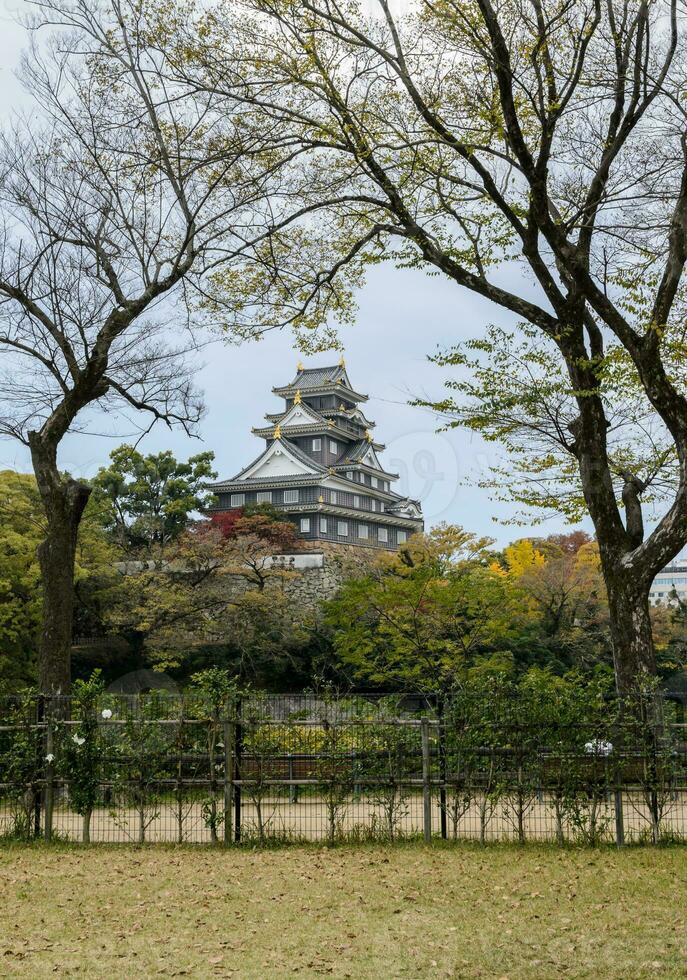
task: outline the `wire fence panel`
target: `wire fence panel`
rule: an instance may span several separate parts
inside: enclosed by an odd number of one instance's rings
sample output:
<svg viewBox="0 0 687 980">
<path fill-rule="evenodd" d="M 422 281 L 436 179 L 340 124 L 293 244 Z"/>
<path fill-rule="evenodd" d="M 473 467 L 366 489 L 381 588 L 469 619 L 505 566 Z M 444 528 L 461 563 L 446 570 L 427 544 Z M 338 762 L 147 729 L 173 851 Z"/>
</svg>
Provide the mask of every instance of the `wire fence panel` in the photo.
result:
<svg viewBox="0 0 687 980">
<path fill-rule="evenodd" d="M 576 842 L 655 843 L 687 839 L 687 725 L 647 723 L 633 718 L 605 730 L 559 725 L 555 730 L 483 720 L 423 698 L 318 698 L 311 696 L 245 696 L 214 705 L 202 698 L 153 694 L 134 696 L 104 696 L 87 710 L 66 699 L 17 698 L 0 700 L 0 838 L 30 840 L 38 837 L 79 842 L 268 843 L 274 842 L 395 840 L 439 836 L 450 839 Z"/>
</svg>

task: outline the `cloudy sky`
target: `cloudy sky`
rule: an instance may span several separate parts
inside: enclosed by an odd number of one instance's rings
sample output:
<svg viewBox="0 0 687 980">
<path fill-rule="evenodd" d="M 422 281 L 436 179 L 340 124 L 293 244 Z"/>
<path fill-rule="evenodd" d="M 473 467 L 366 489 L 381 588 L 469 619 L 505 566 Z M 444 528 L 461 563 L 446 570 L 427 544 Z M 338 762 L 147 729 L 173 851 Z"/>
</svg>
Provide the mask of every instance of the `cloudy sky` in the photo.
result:
<svg viewBox="0 0 687 980">
<path fill-rule="evenodd" d="M 500 525 L 493 518 L 507 519 L 510 508 L 490 501 L 474 484 L 474 476 L 493 458 L 494 450 L 466 432 L 436 433 L 437 421 L 428 413 L 407 406 L 411 395 L 441 395 L 442 371 L 427 363 L 427 354 L 467 336 L 479 334 L 487 322 L 512 323 L 507 314 L 440 277 L 388 267 L 376 267 L 359 293 L 359 313 L 356 324 L 341 334 L 349 374 L 356 389 L 371 395 L 365 413 L 377 422 L 376 437 L 388 446 L 383 458 L 389 470 L 401 473 L 400 491 L 422 499 L 427 522 L 451 521 L 504 543 L 524 531 Z M 201 428 L 201 443 L 158 427 L 141 444 L 148 452 L 170 447 L 181 458 L 206 448 L 214 451 L 220 477 L 231 476 L 257 456 L 263 443 L 251 435 L 250 427 L 262 423 L 264 413 L 278 410 L 279 404 L 270 388 L 290 381 L 300 358 L 309 366 L 337 362 L 338 352 L 303 359 L 288 333 L 272 334 L 261 342 L 238 347 L 219 344 L 206 353 L 196 379 L 205 396 L 208 411 Z M 28 99 L 13 74 L 26 38 L 15 18 L 22 0 L 0 0 L 2 21 L 0 35 L 0 111 L 5 120 Z M 137 437 L 131 428 L 107 420 L 94 426 L 101 434 L 78 434 L 67 439 L 61 454 L 61 467 L 83 476 L 93 475 L 117 443 Z M 28 459 L 19 444 L 0 440 L 0 468 L 29 469 Z M 547 533 L 562 529 L 562 523 L 550 519 L 544 527 Z"/>
</svg>

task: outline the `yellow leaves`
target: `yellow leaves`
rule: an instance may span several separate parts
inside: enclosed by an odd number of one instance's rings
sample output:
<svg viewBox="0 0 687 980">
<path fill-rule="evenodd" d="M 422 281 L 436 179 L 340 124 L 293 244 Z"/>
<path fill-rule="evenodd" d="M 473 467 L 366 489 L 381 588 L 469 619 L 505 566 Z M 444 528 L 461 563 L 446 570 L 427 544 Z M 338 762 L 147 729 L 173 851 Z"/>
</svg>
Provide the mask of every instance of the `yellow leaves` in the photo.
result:
<svg viewBox="0 0 687 980">
<path fill-rule="evenodd" d="M 525 538 L 515 542 L 507 547 L 504 552 L 509 574 L 514 578 L 518 578 L 531 569 L 543 567 L 546 563 L 544 555 L 536 549 L 530 539 Z"/>
</svg>

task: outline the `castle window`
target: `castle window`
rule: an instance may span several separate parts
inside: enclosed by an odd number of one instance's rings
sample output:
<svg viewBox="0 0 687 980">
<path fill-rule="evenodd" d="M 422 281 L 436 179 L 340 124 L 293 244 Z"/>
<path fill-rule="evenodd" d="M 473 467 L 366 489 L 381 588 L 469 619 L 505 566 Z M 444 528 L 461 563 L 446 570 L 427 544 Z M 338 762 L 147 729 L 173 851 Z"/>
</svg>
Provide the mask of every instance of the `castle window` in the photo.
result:
<svg viewBox="0 0 687 980">
<path fill-rule="evenodd" d="M 397 533 L 397 542 L 400 544 L 406 542 L 407 538 L 407 533 L 403 530 L 399 530 Z"/>
<path fill-rule="evenodd" d="M 296 488 L 295 490 L 284 490 L 284 503 L 297 503 L 299 499 L 299 492 Z"/>
<path fill-rule="evenodd" d="M 360 507 L 360 497 L 354 494 L 353 499 L 353 505 L 356 509 Z"/>
<path fill-rule="evenodd" d="M 378 482 L 376 477 L 371 477 L 371 486 L 376 487 L 377 487 L 377 482 Z"/>
<path fill-rule="evenodd" d="M 368 526 L 365 524 L 360 524 L 358 530 L 358 537 L 362 539 L 367 539 L 369 535 L 368 534 Z"/>
<path fill-rule="evenodd" d="M 300 529 L 301 533 L 310 533 L 310 518 L 304 517 L 306 518 L 301 518 L 300 523 Z"/>
<path fill-rule="evenodd" d="M 336 491 L 331 491 L 330 494 L 330 501 L 333 505 L 337 503 L 337 495 Z"/>
<path fill-rule="evenodd" d="M 337 527 L 337 532 L 339 536 L 348 536 L 348 526 L 347 522 L 343 521 L 339 521 Z"/>
<path fill-rule="evenodd" d="M 272 491 L 265 491 L 263 492 L 257 492 L 257 503 L 272 503 Z"/>
<path fill-rule="evenodd" d="M 338 445 L 334 440 L 330 440 L 329 443 L 330 452 L 333 454 L 338 454 Z"/>
<path fill-rule="evenodd" d="M 313 438 L 312 443 L 312 450 L 316 452 L 321 450 L 321 438 Z"/>
<path fill-rule="evenodd" d="M 232 507 L 242 507 L 245 503 L 245 493 L 238 493 L 236 494 L 232 494 L 230 499 L 230 503 Z"/>
<path fill-rule="evenodd" d="M 377 502 L 375 498 L 371 498 L 371 508 L 373 512 L 376 511 L 377 507 Z"/>
<path fill-rule="evenodd" d="M 380 512 L 384 512 L 385 508 L 384 502 L 380 500 L 379 504 L 379 508 Z"/>
<path fill-rule="evenodd" d="M 378 530 L 378 540 L 385 543 L 388 542 L 388 529 L 380 527 Z"/>
<path fill-rule="evenodd" d="M 325 518 L 320 518 L 319 527 L 320 529 L 320 533 L 327 533 L 327 519 Z"/>
</svg>

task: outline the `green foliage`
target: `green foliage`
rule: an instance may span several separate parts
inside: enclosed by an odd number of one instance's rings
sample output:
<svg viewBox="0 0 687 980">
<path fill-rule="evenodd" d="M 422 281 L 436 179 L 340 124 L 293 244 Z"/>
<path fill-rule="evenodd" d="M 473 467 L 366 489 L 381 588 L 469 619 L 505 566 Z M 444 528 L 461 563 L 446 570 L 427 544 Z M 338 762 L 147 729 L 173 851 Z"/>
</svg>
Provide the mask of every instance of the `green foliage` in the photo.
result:
<svg viewBox="0 0 687 980">
<path fill-rule="evenodd" d="M 5 833 L 7 837 L 28 840 L 34 836 L 34 809 L 38 799 L 40 782 L 44 776 L 46 767 L 52 760 L 46 759 L 44 733 L 36 724 L 37 718 L 36 696 L 34 689 L 26 689 L 21 695 L 11 702 L 3 716 L 3 729 L 0 733 L 0 784 L 0 803 L 8 808 L 10 820 Z"/>
<path fill-rule="evenodd" d="M 3 470 L 0 474 L 0 691 L 5 693 L 32 682 L 35 677 L 35 652 L 40 629 L 42 608 L 39 567 L 35 551 L 44 535 L 44 514 L 34 477 Z"/>
<path fill-rule="evenodd" d="M 91 813 L 100 797 L 101 785 L 106 778 L 106 761 L 110 743 L 98 717 L 104 691 L 104 685 L 98 670 L 87 680 L 76 679 L 72 687 L 71 704 L 77 724 L 63 726 L 58 750 L 57 771 L 68 783 L 70 806 L 85 818 L 84 829 L 89 827 Z"/>
<path fill-rule="evenodd" d="M 381 685 L 400 686 L 408 690 L 442 690 L 451 685 L 477 654 L 501 647 L 513 631 L 514 611 L 507 580 L 489 566 L 489 539 L 479 539 L 459 528 L 441 525 L 425 536 L 413 535 L 397 554 L 382 555 L 366 575 L 345 583 L 338 596 L 326 605 L 325 620 L 333 630 L 334 649 L 345 665 L 352 669 L 356 678 Z"/>
<path fill-rule="evenodd" d="M 117 711 L 108 727 L 111 733 L 112 765 L 115 799 L 124 805 L 124 810 L 119 807 L 112 810 L 113 819 L 138 843 L 144 843 L 148 829 L 159 815 L 164 793 L 160 780 L 168 775 L 169 756 L 173 745 L 173 734 L 168 727 L 154 722 L 167 717 L 167 706 L 163 697 L 156 692 L 139 695 L 133 711 L 124 712 L 122 717 L 117 717 Z"/>
<path fill-rule="evenodd" d="M 446 709 L 446 762 L 450 789 L 448 810 L 454 836 L 458 836 L 460 820 L 474 805 L 479 815 L 481 842 L 486 841 L 489 822 L 499 804 L 517 839 L 523 843 L 527 833 L 527 818 L 542 784 L 552 790 L 552 804 L 558 840 L 563 841 L 565 820 L 592 843 L 596 843 L 603 830 L 599 820 L 609 784 L 608 761 L 605 756 L 587 754 L 587 744 L 607 744 L 616 718 L 611 671 L 603 671 L 588 679 L 574 672 L 562 678 L 535 667 L 520 677 L 505 669 L 471 671 L 452 696 Z"/>
<path fill-rule="evenodd" d="M 204 482 L 217 476 L 212 468 L 213 452 L 205 452 L 191 457 L 185 462 L 178 461 L 170 451 L 144 456 L 131 446 L 122 445 L 110 454 L 111 465 L 99 471 L 93 482 L 95 497 L 104 504 L 106 526 L 120 546 L 126 550 L 156 554 L 172 541 L 176 540 L 188 526 L 191 515 L 208 507 L 214 499 L 204 488 Z"/>
<path fill-rule="evenodd" d="M 42 599 L 40 573 L 36 552 L 45 535 L 45 511 L 33 476 L 3 470 L 0 474 L 0 694 L 12 692 L 31 685 L 35 680 L 36 654 L 42 619 Z M 75 631 L 88 630 L 88 625 L 98 621 L 116 576 L 113 570 L 114 551 L 103 529 L 97 503 L 88 504 L 80 526 L 77 542 L 75 576 L 76 609 L 75 614 Z"/>
<path fill-rule="evenodd" d="M 505 455 L 478 482 L 495 498 L 521 506 L 509 523 L 530 523 L 545 519 L 547 512 L 558 512 L 573 524 L 587 515 L 575 449 L 574 429 L 579 415 L 579 401 L 593 393 L 575 390 L 555 342 L 530 325 L 520 324 L 517 332 L 490 325 L 483 337 L 466 341 L 429 359 L 439 367 L 451 369 L 445 383 L 446 397 L 434 400 L 417 400 L 415 404 L 431 408 L 445 418 L 445 430 L 461 426 L 502 447 Z M 631 476 L 643 485 L 643 500 L 650 504 L 668 496 L 677 476 L 675 450 L 669 435 L 658 423 L 653 409 L 643 392 L 628 352 L 615 343 L 592 365 L 596 391 L 600 394 L 610 422 L 607 439 L 610 471 L 619 508 L 623 506 L 622 490 Z M 677 378 L 684 373 L 676 353 L 674 366 Z"/>
</svg>

